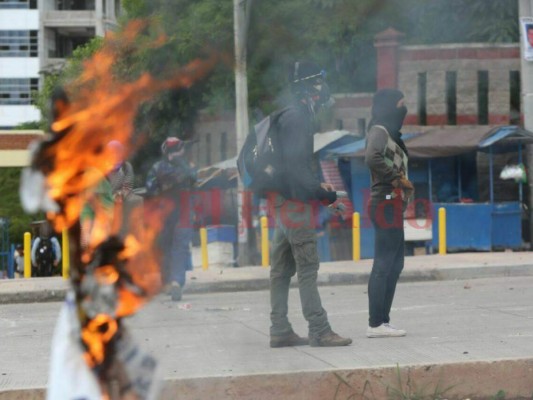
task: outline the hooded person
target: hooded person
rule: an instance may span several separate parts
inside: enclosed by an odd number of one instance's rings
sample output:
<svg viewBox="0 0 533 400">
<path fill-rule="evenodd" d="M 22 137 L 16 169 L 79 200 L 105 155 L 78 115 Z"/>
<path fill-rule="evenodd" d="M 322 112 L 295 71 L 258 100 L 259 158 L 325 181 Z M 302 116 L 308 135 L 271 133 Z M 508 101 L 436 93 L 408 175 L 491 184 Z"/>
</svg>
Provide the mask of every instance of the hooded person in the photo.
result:
<svg viewBox="0 0 533 400">
<path fill-rule="evenodd" d="M 370 169 L 371 179 L 371 193 L 368 211 L 375 230 L 375 252 L 373 266 L 368 285 L 369 309 L 369 326 L 367 330 L 367 338 L 405 336 L 407 332 L 390 324 L 390 312 L 397 282 L 404 265 L 404 245 L 403 212 L 414 191 L 413 185 L 407 178 L 408 151 L 402 139 L 400 130 L 407 112 L 402 91 L 394 89 L 381 89 L 373 96 L 372 117 L 366 139 L 365 162 Z"/>
<path fill-rule="evenodd" d="M 283 172 L 279 191 L 269 198 L 269 210 L 274 216 L 276 222 L 272 246 L 270 281 L 271 313 L 270 347 L 283 347 L 309 344 L 316 347 L 345 346 L 351 344 L 352 340 L 340 336 L 333 331 L 329 323 L 326 310 L 322 307 L 320 295 L 317 286 L 317 272 L 319 268 L 319 259 L 317 247 L 316 226 L 318 204 L 332 204 L 338 199 L 332 185 L 320 182 L 317 165 L 313 150 L 313 136 L 316 131 L 314 122 L 315 114 L 321 106 L 326 105 L 330 98 L 324 72 L 317 64 L 307 61 L 298 61 L 291 68 L 289 79 L 294 100 L 290 106 L 283 110 L 278 120 L 277 140 L 279 141 L 280 157 L 283 164 Z M 288 295 L 291 278 L 297 273 L 303 315 L 308 323 L 309 338 L 297 336 L 288 319 Z"/>
</svg>

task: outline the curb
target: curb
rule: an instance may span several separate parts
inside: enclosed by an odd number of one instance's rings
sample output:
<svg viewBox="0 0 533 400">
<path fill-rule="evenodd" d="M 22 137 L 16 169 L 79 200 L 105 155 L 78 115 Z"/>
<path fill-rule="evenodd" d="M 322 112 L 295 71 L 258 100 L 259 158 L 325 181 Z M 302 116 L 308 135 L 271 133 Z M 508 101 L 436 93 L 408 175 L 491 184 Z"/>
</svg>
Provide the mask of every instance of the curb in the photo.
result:
<svg viewBox="0 0 533 400">
<path fill-rule="evenodd" d="M 204 377 L 181 379 L 166 379 L 163 383 L 163 388 L 158 398 L 162 400 L 172 400 L 177 398 L 181 400 L 212 399 L 224 400 L 247 399 L 261 400 L 282 399 L 286 400 L 363 399 L 375 400 L 388 398 L 392 395 L 398 398 L 413 395 L 424 399 L 434 395 L 451 400 L 460 399 L 483 400 L 494 399 L 497 393 L 504 392 L 506 400 L 530 398 L 533 388 L 533 359 L 529 359 L 483 361 L 407 366 L 387 366 L 383 367 L 285 373 L 271 373 L 235 376 Z M 0 400 L 45 400 L 45 388 L 29 388 L 0 392 Z"/>
<path fill-rule="evenodd" d="M 429 268 L 425 270 L 404 270 L 400 278 L 400 282 L 416 282 L 462 280 L 485 278 L 526 276 L 533 276 L 533 264 L 524 264 L 511 266 L 501 265 L 489 266 L 485 265 L 441 268 Z M 189 280 L 183 294 L 193 294 L 268 290 L 270 282 L 268 277 L 260 278 L 207 282 L 200 282 L 193 280 Z M 0 293 L 0 304 L 7 304 L 62 301 L 66 294 L 67 288 L 54 290 L 38 290 L 7 293 Z M 323 272 L 318 275 L 317 282 L 319 286 L 352 285 L 367 284 L 369 277 L 369 272 Z M 298 286 L 297 280 L 293 279 L 290 285 L 294 288 Z"/>
</svg>

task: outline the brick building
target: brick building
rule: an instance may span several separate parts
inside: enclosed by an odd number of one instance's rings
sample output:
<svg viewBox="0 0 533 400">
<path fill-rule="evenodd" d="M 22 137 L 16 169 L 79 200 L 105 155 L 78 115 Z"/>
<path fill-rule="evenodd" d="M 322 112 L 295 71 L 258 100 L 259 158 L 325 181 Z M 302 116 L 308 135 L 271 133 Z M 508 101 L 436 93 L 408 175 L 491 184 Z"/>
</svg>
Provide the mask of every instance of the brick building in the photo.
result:
<svg viewBox="0 0 533 400">
<path fill-rule="evenodd" d="M 450 131 L 459 130 L 461 125 L 485 125 L 489 126 L 507 124 L 519 124 L 521 119 L 520 62 L 519 44 L 487 44 L 483 43 L 403 46 L 401 42 L 403 35 L 392 28 L 376 35 L 374 44 L 377 52 L 377 88 L 394 87 L 404 92 L 408 109 L 404 132 L 420 132 L 435 126 L 448 126 Z M 195 146 L 195 159 L 200 166 L 210 165 L 234 156 L 237 150 L 236 145 L 234 117 L 232 111 L 217 115 L 201 114 L 196 124 L 197 142 Z M 334 94 L 336 101 L 329 129 L 345 129 L 364 136 L 370 117 L 372 93 Z"/>
</svg>

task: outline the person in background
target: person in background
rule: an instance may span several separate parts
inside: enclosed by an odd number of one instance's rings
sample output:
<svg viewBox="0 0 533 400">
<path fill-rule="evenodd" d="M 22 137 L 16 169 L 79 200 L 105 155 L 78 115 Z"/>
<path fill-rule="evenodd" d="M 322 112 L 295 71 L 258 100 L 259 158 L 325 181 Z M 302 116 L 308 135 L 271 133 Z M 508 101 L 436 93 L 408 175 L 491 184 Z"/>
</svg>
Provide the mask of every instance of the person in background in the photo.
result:
<svg viewBox="0 0 533 400">
<path fill-rule="evenodd" d="M 375 230 L 375 252 L 373 265 L 368 285 L 369 311 L 369 324 L 366 337 L 373 338 L 406 336 L 406 331 L 395 327 L 390 322 L 390 312 L 398 279 L 404 266 L 404 237 L 403 214 L 409 200 L 413 197 L 414 187 L 407 177 L 408 151 L 402 139 L 400 130 L 407 113 L 403 93 L 395 89 L 381 89 L 374 95 L 365 153 L 365 161 L 371 172 L 371 195 L 369 205 L 369 214 Z"/>
<path fill-rule="evenodd" d="M 180 301 L 182 297 L 182 290 L 186 281 L 186 272 L 190 267 L 191 260 L 190 245 L 193 233 L 192 224 L 192 210 L 190 202 L 191 190 L 195 185 L 197 178 L 196 170 L 188 160 L 186 152 L 186 143 L 176 137 L 169 137 L 161 145 L 162 158 L 154 164 L 147 175 L 146 187 L 148 196 L 170 201 L 173 205 L 172 211 L 165 221 L 165 225 L 159 236 L 159 245 L 161 249 L 163 258 L 162 269 L 163 282 L 173 301 Z"/>
<path fill-rule="evenodd" d="M 33 242 L 31 250 L 31 261 L 33 266 L 34 276 L 43 277 L 53 276 L 55 268 L 57 268 L 61 259 L 61 247 L 56 237 L 52 235 L 52 229 L 49 223 L 46 221 L 41 224 L 39 231 L 39 235 Z"/>
<path fill-rule="evenodd" d="M 14 267 L 15 277 L 20 278 L 24 277 L 24 249 L 22 245 L 18 244 L 15 248 L 14 255 L 13 253 L 14 259 Z"/>
</svg>

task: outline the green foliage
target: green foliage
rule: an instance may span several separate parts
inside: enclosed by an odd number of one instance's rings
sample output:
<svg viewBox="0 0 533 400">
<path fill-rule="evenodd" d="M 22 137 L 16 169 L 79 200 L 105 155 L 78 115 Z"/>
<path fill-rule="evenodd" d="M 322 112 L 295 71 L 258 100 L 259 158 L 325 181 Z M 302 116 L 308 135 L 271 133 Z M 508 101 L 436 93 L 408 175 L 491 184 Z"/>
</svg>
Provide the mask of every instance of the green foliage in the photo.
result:
<svg viewBox="0 0 533 400">
<path fill-rule="evenodd" d="M 31 216 L 25 214 L 22 209 L 19 198 L 19 187 L 21 168 L 0 168 L 0 186 L 2 190 L 0 197 L 0 217 L 8 217 L 10 221 L 9 232 L 11 243 L 22 243 L 24 232 L 30 231 L 30 223 L 37 220 L 41 220 L 45 217 L 42 214 Z"/>
<path fill-rule="evenodd" d="M 41 125 L 40 121 L 28 121 L 30 122 L 25 122 L 20 124 L 15 127 L 15 129 L 22 130 L 37 130 L 41 129 Z"/>
<path fill-rule="evenodd" d="M 55 89 L 75 80 L 79 75 L 83 67 L 83 61 L 90 57 L 103 44 L 103 38 L 95 37 L 85 45 L 77 48 L 73 51 L 72 56 L 68 58 L 64 66 L 59 70 L 48 72 L 45 75 L 42 88 L 39 92 L 33 93 L 34 102 L 41 113 L 42 117 L 38 127 L 39 129 L 47 131 L 51 122 L 50 119 L 50 98 Z"/>
<path fill-rule="evenodd" d="M 499 390 L 495 395 L 491 397 L 491 400 L 505 400 L 506 398 L 506 396 L 505 391 L 501 390 Z"/>
<path fill-rule="evenodd" d="M 440 381 L 433 385 L 427 384 L 423 386 L 419 386 L 408 377 L 407 381 L 403 382 L 399 365 L 396 366 L 397 380 L 396 385 L 392 386 L 387 386 L 387 394 L 388 400 L 443 400 L 446 398 L 445 394 L 451 390 L 455 386 L 442 387 Z"/>
<path fill-rule="evenodd" d="M 405 44 L 428 44 L 477 41 L 484 42 L 510 42 L 518 40 L 517 4 L 508 0 L 372 0 L 280 0 L 258 1 L 247 0 L 251 10 L 248 40 L 248 68 L 249 100 L 252 116 L 270 112 L 287 99 L 286 78 L 293 61 L 300 58 L 313 59 L 325 67 L 332 92 L 369 92 L 375 89 L 376 58 L 373 43 L 375 34 L 389 27 L 405 32 Z M 165 78 L 190 61 L 216 52 L 225 55 L 228 61 L 220 63 L 207 79 L 194 85 L 190 89 L 164 92 L 142 106 L 136 122 L 137 130 L 149 133 L 149 142 L 141 150 L 135 162 L 136 166 L 150 162 L 158 155 L 159 143 L 166 137 L 172 135 L 189 138 L 198 109 L 207 109 L 213 112 L 234 107 L 233 49 L 234 45 L 233 2 L 216 0 L 122 0 L 125 12 L 120 21 L 122 25 L 133 19 L 148 19 L 152 22 L 139 38 L 136 52 L 130 52 L 126 49 L 117 49 L 116 74 L 124 80 L 134 79 L 146 71 L 159 78 Z M 74 80 L 81 70 L 83 60 L 93 54 L 101 45 L 103 39 L 96 39 L 76 50 L 63 69 L 46 77 L 43 89 L 35 99 L 44 116 L 48 116 L 48 100 L 54 88 Z M 158 47 L 142 45 L 163 34 L 166 38 L 165 45 Z M 40 127 L 46 129 L 50 122 L 44 119 Z"/>
</svg>

